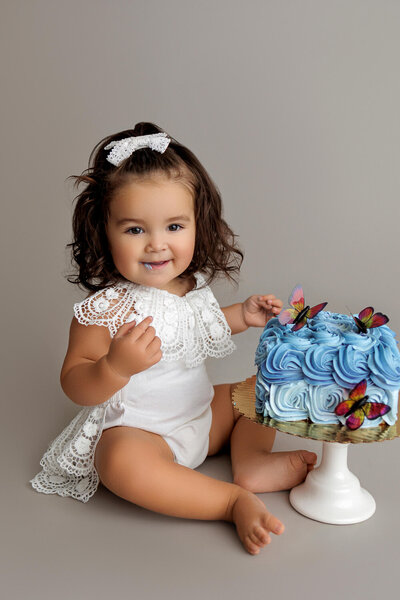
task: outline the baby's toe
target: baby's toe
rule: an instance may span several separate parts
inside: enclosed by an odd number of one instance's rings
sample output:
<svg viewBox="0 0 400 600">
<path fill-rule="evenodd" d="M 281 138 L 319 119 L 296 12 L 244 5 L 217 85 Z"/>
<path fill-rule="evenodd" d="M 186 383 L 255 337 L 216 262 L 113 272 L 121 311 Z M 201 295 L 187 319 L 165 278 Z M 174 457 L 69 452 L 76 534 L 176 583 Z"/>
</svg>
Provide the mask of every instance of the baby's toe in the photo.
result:
<svg viewBox="0 0 400 600">
<path fill-rule="evenodd" d="M 284 526 L 282 522 L 270 513 L 266 513 L 262 518 L 262 525 L 266 530 L 278 535 L 282 534 L 284 530 Z"/>
<path fill-rule="evenodd" d="M 301 453 L 303 460 L 307 465 L 315 465 L 317 461 L 317 455 L 313 452 L 302 450 Z"/>
<path fill-rule="evenodd" d="M 254 529 L 254 535 L 258 538 L 259 544 L 260 542 L 263 546 L 268 544 L 271 542 L 271 538 L 268 532 L 262 527 L 259 526 Z"/>
<path fill-rule="evenodd" d="M 262 543 L 255 531 L 254 529 L 253 531 L 248 534 L 248 536 L 252 543 L 261 548 L 262 547 L 266 544 Z"/>
<path fill-rule="evenodd" d="M 303 473 L 304 477 L 315 464 L 317 460 L 317 456 L 315 453 L 304 450 L 300 450 L 288 453 L 291 468 L 292 472 L 298 474 Z"/>
<path fill-rule="evenodd" d="M 260 546 L 251 539 L 250 535 L 247 535 L 244 540 L 244 543 L 246 548 L 250 554 L 258 554 L 260 551 Z"/>
<path fill-rule="evenodd" d="M 314 469 L 318 459 L 317 455 L 315 453 L 307 451 L 303 451 L 303 459 L 305 462 L 307 466 L 307 474 Z"/>
</svg>

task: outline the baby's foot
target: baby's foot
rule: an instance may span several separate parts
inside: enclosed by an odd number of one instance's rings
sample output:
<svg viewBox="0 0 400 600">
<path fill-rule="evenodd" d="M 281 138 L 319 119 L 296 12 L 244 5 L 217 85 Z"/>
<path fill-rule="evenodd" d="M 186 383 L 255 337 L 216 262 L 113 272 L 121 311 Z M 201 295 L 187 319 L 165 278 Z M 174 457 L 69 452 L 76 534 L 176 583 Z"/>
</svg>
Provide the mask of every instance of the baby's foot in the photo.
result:
<svg viewBox="0 0 400 600">
<path fill-rule="evenodd" d="M 317 461 L 317 454 L 304 450 L 297 451 L 275 452 L 273 453 L 261 452 L 255 455 L 243 467 L 243 479 L 239 478 L 237 483 L 246 489 L 256 493 L 260 493 L 287 490 L 292 488 L 304 481 L 309 471 L 313 469 Z"/>
<path fill-rule="evenodd" d="M 283 533 L 284 529 L 284 525 L 268 511 L 262 501 L 252 493 L 241 489 L 232 507 L 231 515 L 233 523 L 235 523 L 238 535 L 246 550 L 251 554 L 258 554 L 260 549 L 271 542 L 270 532 L 279 535 Z"/>
</svg>

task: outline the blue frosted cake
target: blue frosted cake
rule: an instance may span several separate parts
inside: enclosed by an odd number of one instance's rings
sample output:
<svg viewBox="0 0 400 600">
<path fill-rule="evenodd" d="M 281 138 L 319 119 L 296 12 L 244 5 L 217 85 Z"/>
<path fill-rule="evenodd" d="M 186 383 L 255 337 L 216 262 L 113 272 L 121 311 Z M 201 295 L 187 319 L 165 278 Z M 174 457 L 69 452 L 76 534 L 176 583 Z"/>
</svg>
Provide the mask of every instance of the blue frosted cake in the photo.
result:
<svg viewBox="0 0 400 600">
<path fill-rule="evenodd" d="M 262 333 L 256 353 L 255 362 L 257 366 L 256 393 L 256 412 L 279 421 L 309 420 L 318 424 L 345 424 L 345 417 L 335 415 L 335 407 L 349 397 L 349 392 L 363 380 L 367 380 L 367 391 L 369 402 L 390 405 L 390 411 L 382 417 L 371 420 L 365 418 L 362 427 L 375 427 L 383 421 L 392 426 L 397 420 L 398 397 L 400 385 L 400 355 L 394 332 L 386 325 L 370 329 L 365 333 L 360 333 L 352 317 L 323 310 L 313 318 L 300 330 L 293 332 L 290 324 L 282 325 L 277 318 L 271 319 Z"/>
</svg>

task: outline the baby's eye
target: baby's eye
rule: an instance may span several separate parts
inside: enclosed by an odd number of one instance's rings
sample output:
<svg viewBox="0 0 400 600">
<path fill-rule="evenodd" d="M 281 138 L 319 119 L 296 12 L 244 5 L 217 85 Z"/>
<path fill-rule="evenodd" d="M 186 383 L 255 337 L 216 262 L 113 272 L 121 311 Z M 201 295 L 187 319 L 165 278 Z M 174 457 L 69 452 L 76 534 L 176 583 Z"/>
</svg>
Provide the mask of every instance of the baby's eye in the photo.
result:
<svg viewBox="0 0 400 600">
<path fill-rule="evenodd" d="M 182 227 L 182 226 L 178 224 L 172 224 L 169 226 L 169 230 L 172 231 L 177 231 L 183 228 Z"/>
<path fill-rule="evenodd" d="M 137 227 L 132 227 L 127 230 L 127 233 L 138 234 L 144 231 L 143 230 L 141 227 L 135 226 Z"/>
</svg>

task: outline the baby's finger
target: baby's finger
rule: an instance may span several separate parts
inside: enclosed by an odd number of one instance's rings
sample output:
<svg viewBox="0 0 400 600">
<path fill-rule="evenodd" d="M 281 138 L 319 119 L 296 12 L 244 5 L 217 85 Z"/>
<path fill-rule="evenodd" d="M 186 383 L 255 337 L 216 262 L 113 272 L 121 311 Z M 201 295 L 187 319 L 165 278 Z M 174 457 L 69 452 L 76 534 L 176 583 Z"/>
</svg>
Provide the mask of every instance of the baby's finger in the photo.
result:
<svg viewBox="0 0 400 600">
<path fill-rule="evenodd" d="M 281 309 L 283 306 L 283 302 L 280 300 L 278 299 L 276 299 L 271 301 L 271 306 L 274 307 Z"/>
<path fill-rule="evenodd" d="M 272 306 L 272 304 L 270 300 L 264 301 L 266 300 L 259 300 L 258 303 L 258 305 L 262 307 L 268 309 L 266 310 L 270 310 Z"/>
<path fill-rule="evenodd" d="M 130 336 L 131 334 L 133 340 L 136 340 L 144 334 L 150 325 L 152 318 L 153 317 L 149 316 L 142 320 L 139 324 L 134 327 L 130 333 Z"/>
<path fill-rule="evenodd" d="M 267 307 L 271 307 L 275 300 L 276 299 L 274 295 L 267 295 L 265 296 L 260 296 L 258 297 L 258 301 L 262 306 Z"/>
<path fill-rule="evenodd" d="M 162 356 L 162 351 L 159 349 L 155 354 L 151 355 L 150 359 L 153 365 L 157 363 L 161 360 Z"/>
<path fill-rule="evenodd" d="M 276 307 L 280 309 L 283 307 L 283 302 L 279 299 L 274 296 L 273 297 L 269 299 L 266 301 L 266 305 L 270 307 Z"/>
<path fill-rule="evenodd" d="M 159 337 L 155 336 L 154 337 L 149 343 L 147 346 L 147 349 L 149 353 L 155 353 L 160 349 L 161 345 L 161 341 Z"/>
<path fill-rule="evenodd" d="M 126 334 L 133 329 L 136 325 L 136 321 L 132 321 L 128 322 L 125 322 L 117 331 L 114 337 L 117 338 L 121 337 Z"/>
<path fill-rule="evenodd" d="M 278 298 L 277 299 L 276 297 L 272 299 L 271 302 L 274 305 L 278 305 L 282 306 L 283 304 L 282 300 Z"/>
<path fill-rule="evenodd" d="M 149 345 L 147 348 L 147 351 L 152 360 L 157 358 L 157 362 L 161 359 L 162 355 L 161 344 L 156 341 L 160 339 L 159 338 L 155 338 Z"/>
<path fill-rule="evenodd" d="M 155 331 L 154 327 L 150 326 L 141 334 L 140 339 L 140 343 L 146 348 L 153 340 L 155 336 Z"/>
</svg>

